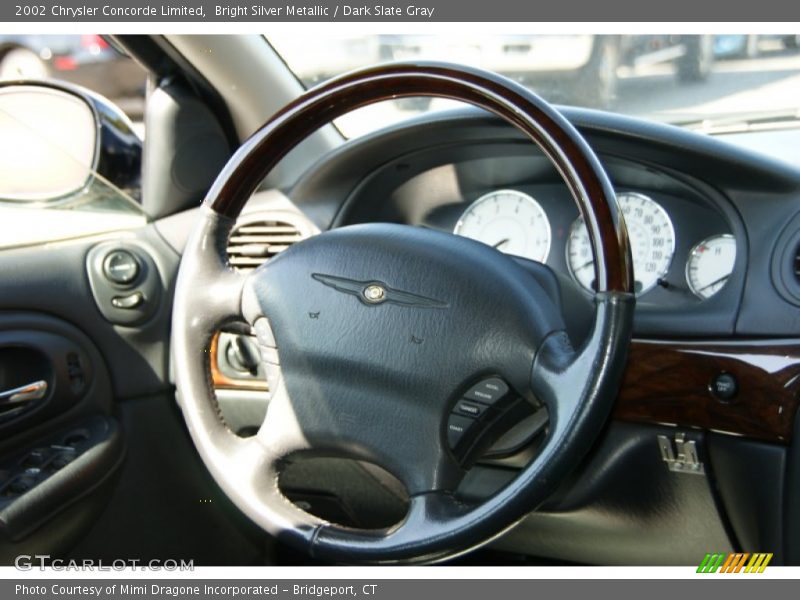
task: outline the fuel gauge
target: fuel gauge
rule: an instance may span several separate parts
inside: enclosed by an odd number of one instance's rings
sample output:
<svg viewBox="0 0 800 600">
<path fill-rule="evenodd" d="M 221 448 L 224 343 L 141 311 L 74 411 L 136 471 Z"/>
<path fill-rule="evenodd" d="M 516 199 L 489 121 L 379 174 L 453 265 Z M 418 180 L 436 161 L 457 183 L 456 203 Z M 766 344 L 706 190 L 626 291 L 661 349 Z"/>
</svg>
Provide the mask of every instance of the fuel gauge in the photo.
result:
<svg viewBox="0 0 800 600">
<path fill-rule="evenodd" d="M 693 293 L 702 299 L 709 298 L 722 289 L 733 271 L 736 255 L 736 240 L 732 235 L 724 234 L 710 237 L 697 244 L 691 251 L 686 267 L 686 280 Z"/>
</svg>

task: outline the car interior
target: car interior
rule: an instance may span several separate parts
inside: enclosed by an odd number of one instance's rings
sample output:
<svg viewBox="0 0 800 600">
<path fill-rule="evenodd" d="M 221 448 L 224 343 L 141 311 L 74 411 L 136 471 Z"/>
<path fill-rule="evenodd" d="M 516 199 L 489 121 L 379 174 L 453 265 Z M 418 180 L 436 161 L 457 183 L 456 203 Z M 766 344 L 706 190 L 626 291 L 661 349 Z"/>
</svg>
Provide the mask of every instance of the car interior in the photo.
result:
<svg viewBox="0 0 800 600">
<path fill-rule="evenodd" d="M 389 56 L 354 46 L 365 59 L 309 84 L 269 35 L 116 35 L 102 41 L 136 62 L 148 83 L 138 114 L 90 87 L 52 77 L 7 79 L 0 86 L 0 565 L 31 554 L 69 560 L 189 560 L 211 566 L 374 564 L 529 565 L 697 565 L 708 552 L 770 553 L 773 565 L 800 565 L 800 222 L 800 112 L 786 113 L 718 121 L 693 117 L 668 123 L 614 109 L 552 104 L 529 82 L 469 63 Z M 707 84 L 670 79 L 680 95 Z M 672 39 L 669 56 L 682 57 L 691 44 Z M 368 128 L 346 137 L 341 118 Z M 400 108 L 387 117 L 377 108 L 394 102 Z"/>
</svg>

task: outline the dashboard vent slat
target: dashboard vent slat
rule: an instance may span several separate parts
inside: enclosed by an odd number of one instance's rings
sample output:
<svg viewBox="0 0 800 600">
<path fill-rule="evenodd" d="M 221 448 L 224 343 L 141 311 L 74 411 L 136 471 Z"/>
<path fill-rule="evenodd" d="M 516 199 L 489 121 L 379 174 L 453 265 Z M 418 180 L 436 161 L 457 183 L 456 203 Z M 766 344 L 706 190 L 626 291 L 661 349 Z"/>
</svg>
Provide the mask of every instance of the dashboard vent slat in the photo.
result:
<svg viewBox="0 0 800 600">
<path fill-rule="evenodd" d="M 304 237 L 297 227 L 288 222 L 277 220 L 261 220 L 248 222 L 235 226 L 229 238 L 227 249 L 227 256 L 230 265 L 240 272 L 250 272 L 274 256 L 285 250 L 294 243 L 301 241 Z"/>
<path fill-rule="evenodd" d="M 238 234 L 230 238 L 230 243 L 237 244 L 281 244 L 292 243 L 301 239 L 301 235 L 292 233 L 294 234 L 278 235 L 242 235 Z"/>
<path fill-rule="evenodd" d="M 239 233 L 244 234 L 290 234 L 297 233 L 296 227 L 289 225 L 274 225 L 276 226 L 253 224 L 249 224 L 247 225 L 243 225 L 238 228 Z"/>
<path fill-rule="evenodd" d="M 795 249 L 793 264 L 793 272 L 796 280 L 800 284 L 800 244 Z"/>
</svg>

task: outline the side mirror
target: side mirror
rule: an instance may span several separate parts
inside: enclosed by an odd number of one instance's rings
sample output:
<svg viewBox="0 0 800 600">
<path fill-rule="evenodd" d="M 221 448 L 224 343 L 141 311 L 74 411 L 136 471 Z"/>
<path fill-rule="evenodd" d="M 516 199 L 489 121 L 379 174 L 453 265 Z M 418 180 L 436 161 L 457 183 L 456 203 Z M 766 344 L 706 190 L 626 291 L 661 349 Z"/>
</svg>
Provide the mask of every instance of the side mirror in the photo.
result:
<svg viewBox="0 0 800 600">
<path fill-rule="evenodd" d="M 135 198 L 139 197 L 142 151 L 142 144 L 127 116 L 105 99 L 81 88 L 58 82 L 42 81 L 0 83 L 0 202 L 46 204 L 74 197 L 98 178 Z"/>
</svg>

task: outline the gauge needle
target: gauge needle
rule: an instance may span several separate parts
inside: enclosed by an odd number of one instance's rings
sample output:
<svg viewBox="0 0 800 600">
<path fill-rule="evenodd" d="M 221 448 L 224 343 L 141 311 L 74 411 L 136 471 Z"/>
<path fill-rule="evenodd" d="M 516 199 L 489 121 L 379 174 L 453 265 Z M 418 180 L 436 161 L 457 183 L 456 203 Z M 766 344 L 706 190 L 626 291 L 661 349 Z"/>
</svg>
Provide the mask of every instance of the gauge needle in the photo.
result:
<svg viewBox="0 0 800 600">
<path fill-rule="evenodd" d="M 728 279 L 730 275 L 726 275 L 722 277 L 721 277 L 697 290 L 695 290 L 699 293 L 705 290 L 718 284 L 723 282 Z"/>
<path fill-rule="evenodd" d="M 573 270 L 576 272 L 581 270 L 589 266 L 593 265 L 594 261 L 595 260 L 590 260 Z"/>
<path fill-rule="evenodd" d="M 506 238 L 501 240 L 492 246 L 493 248 L 498 249 L 502 246 L 510 241 L 508 238 Z"/>
</svg>

